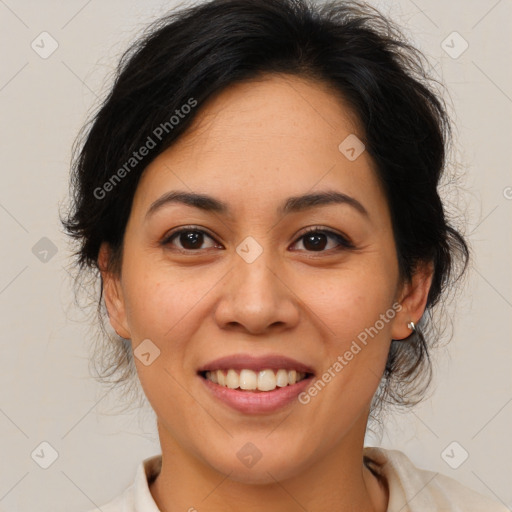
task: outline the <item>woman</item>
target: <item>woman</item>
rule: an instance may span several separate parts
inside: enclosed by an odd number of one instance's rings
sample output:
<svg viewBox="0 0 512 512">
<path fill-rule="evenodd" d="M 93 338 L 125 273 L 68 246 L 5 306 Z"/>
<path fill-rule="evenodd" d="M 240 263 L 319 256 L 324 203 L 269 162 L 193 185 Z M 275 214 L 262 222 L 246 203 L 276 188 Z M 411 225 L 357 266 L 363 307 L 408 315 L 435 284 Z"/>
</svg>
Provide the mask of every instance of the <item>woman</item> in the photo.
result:
<svg viewBox="0 0 512 512">
<path fill-rule="evenodd" d="M 428 84 L 420 56 L 385 18 L 369 7 L 352 2 L 316 5 L 296 0 L 215 0 L 176 12 L 162 20 L 123 57 L 113 89 L 95 117 L 74 164 L 74 205 L 63 225 L 78 242 L 77 259 L 81 270 L 98 269 L 109 322 L 119 336 L 114 352 L 121 383 L 135 371 L 156 416 L 162 454 L 141 461 L 132 487 L 100 509 L 104 511 L 293 511 L 297 510 L 418 511 L 436 510 L 499 511 L 507 509 L 445 476 L 415 467 L 402 452 L 362 446 L 367 426 L 386 402 L 407 406 L 420 400 L 429 382 L 430 314 L 447 289 L 463 274 L 469 254 L 465 240 L 447 221 L 437 189 L 443 170 L 450 129 L 442 100 Z"/>
</svg>

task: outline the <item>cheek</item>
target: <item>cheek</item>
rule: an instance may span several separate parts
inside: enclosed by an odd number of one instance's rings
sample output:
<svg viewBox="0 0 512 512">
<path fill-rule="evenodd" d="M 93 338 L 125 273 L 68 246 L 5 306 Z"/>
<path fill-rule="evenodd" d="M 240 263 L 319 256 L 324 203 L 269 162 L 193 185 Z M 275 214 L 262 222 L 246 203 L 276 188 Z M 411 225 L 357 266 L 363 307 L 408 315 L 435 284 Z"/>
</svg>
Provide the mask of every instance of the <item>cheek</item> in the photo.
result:
<svg viewBox="0 0 512 512">
<path fill-rule="evenodd" d="M 137 265 L 126 265 L 126 270 L 124 274 L 126 311 L 139 378 L 153 406 L 160 400 L 158 393 L 163 381 L 174 390 L 174 401 L 180 394 L 180 388 L 171 376 L 181 376 L 179 381 L 190 377 L 189 371 L 197 362 L 197 341 L 208 337 L 197 332 L 205 326 L 205 320 L 211 313 L 211 298 L 215 292 L 215 287 L 223 285 L 222 274 L 211 272 L 201 272 L 191 267 L 187 269 L 171 269 L 169 265 L 154 261 L 142 263 L 142 258 L 133 258 Z M 152 349 L 159 355 L 150 366 L 145 366 L 137 360 L 137 348 L 146 339 L 155 344 L 158 350 Z"/>
<path fill-rule="evenodd" d="M 315 401 L 319 418 L 328 413 L 327 409 L 320 413 L 324 407 L 336 410 L 340 422 L 350 412 L 349 417 L 356 417 L 375 393 L 386 362 L 391 340 L 391 328 L 399 305 L 393 304 L 394 290 L 393 272 L 383 270 L 378 263 L 372 267 L 368 265 L 359 271 L 354 268 L 340 272 L 337 278 L 327 281 L 317 279 L 306 287 L 310 290 L 310 307 L 322 321 L 326 341 L 322 374 L 317 376 L 318 383 L 312 391 L 311 400 Z M 321 394 L 324 400 L 315 400 L 316 395 Z"/>
<path fill-rule="evenodd" d="M 137 340 L 148 338 L 168 344 L 170 340 L 174 340 L 178 334 L 182 338 L 188 322 L 188 316 L 200 299 L 203 291 L 200 287 L 196 286 L 193 280 L 183 281 L 174 277 L 165 279 L 155 273 L 144 272 L 138 276 L 127 277 L 126 296 L 126 309 L 128 322 L 132 333 L 132 339 Z"/>
<path fill-rule="evenodd" d="M 323 445 L 326 450 L 346 432 L 354 422 L 363 417 L 378 387 L 386 362 L 391 340 L 391 325 L 396 312 L 392 305 L 392 297 L 389 292 L 389 288 L 384 285 L 369 287 L 367 293 L 361 291 L 361 287 L 350 288 L 348 279 L 343 289 L 330 294 L 331 302 L 325 301 L 323 308 L 322 320 L 327 326 L 322 371 L 300 397 L 300 401 L 308 412 L 304 412 L 312 424 L 311 432 L 318 432 L 318 438 L 314 441 Z M 329 418 L 328 427 L 325 418 Z"/>
<path fill-rule="evenodd" d="M 324 279 L 321 274 L 316 274 L 309 277 L 301 277 L 300 297 L 323 323 L 328 336 L 332 339 L 335 346 L 341 349 L 349 341 L 356 338 L 359 334 L 374 325 L 382 315 L 388 313 L 388 317 L 395 316 L 392 307 L 394 291 L 394 284 L 392 272 L 379 270 L 375 267 L 373 272 L 350 269 L 342 269 L 337 273 L 329 272 Z M 386 323 L 378 322 L 378 330 L 387 335 L 391 328 L 390 317 Z"/>
<path fill-rule="evenodd" d="M 193 409 L 195 401 L 182 389 L 183 374 L 191 363 L 187 355 L 196 331 L 201 324 L 201 317 L 206 314 L 202 306 L 205 301 L 200 301 L 205 293 L 205 283 L 200 287 L 198 281 L 190 277 L 184 277 L 175 272 L 164 271 L 154 264 L 139 267 L 137 272 L 133 267 L 125 273 L 126 311 L 132 337 L 132 348 L 140 382 L 151 405 L 160 417 L 167 418 L 173 416 L 173 408 Z M 137 355 L 137 346 L 150 347 L 151 361 L 147 366 Z M 140 343 L 148 339 L 159 349 Z"/>
</svg>

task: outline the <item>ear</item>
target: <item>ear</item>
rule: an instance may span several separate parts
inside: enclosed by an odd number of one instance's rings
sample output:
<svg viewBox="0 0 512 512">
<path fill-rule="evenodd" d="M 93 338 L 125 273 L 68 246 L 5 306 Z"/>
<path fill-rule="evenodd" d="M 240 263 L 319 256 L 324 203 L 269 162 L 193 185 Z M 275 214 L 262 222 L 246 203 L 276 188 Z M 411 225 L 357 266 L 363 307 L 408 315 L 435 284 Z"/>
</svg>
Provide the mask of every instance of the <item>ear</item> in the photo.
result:
<svg viewBox="0 0 512 512">
<path fill-rule="evenodd" d="M 402 308 L 397 313 L 393 324 L 392 333 L 392 339 L 399 340 L 408 337 L 412 332 L 408 325 L 411 321 L 417 324 L 424 313 L 428 296 L 432 281 L 434 268 L 431 262 L 419 263 L 410 281 L 402 284 L 397 301 L 401 304 Z"/>
<path fill-rule="evenodd" d="M 98 260 L 98 264 L 100 271 L 103 284 L 103 295 L 110 322 L 113 328 L 120 337 L 130 340 L 131 336 L 126 319 L 126 314 L 124 298 L 120 280 L 120 276 L 108 270 L 108 263 L 111 256 L 111 251 L 109 245 L 104 241 L 99 249 Z"/>
</svg>

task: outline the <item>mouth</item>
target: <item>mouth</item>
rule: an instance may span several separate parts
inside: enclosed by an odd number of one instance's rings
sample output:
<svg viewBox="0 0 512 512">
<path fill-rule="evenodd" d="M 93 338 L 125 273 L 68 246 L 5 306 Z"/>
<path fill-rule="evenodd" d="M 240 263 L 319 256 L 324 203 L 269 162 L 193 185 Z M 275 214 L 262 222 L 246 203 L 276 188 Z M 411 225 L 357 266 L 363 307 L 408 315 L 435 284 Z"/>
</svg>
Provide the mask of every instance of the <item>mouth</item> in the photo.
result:
<svg viewBox="0 0 512 512">
<path fill-rule="evenodd" d="M 244 414 L 271 414 L 293 404 L 299 396 L 311 383 L 315 374 L 313 368 L 287 356 L 275 354 L 257 357 L 247 354 L 235 354 L 211 361 L 198 369 L 197 374 L 204 386 L 207 396 L 211 397 L 215 402 L 236 410 Z"/>
<path fill-rule="evenodd" d="M 203 371 L 198 374 L 204 385 L 207 394 L 216 402 L 245 415 L 263 415 L 277 413 L 283 409 L 291 406 L 298 401 L 299 396 L 313 382 L 313 374 L 306 372 L 297 372 L 297 370 L 273 369 L 268 368 L 257 372 L 249 369 L 238 370 L 232 368 L 227 370 L 223 369 Z"/>
<path fill-rule="evenodd" d="M 251 392 L 267 392 L 294 385 L 314 375 L 309 372 L 305 372 L 294 369 L 290 370 L 282 368 L 274 369 L 269 368 L 258 371 L 254 371 L 251 369 L 239 369 L 231 368 L 226 370 L 224 369 L 211 370 L 198 372 L 200 376 L 209 381 L 222 387 L 237 390 Z"/>
</svg>

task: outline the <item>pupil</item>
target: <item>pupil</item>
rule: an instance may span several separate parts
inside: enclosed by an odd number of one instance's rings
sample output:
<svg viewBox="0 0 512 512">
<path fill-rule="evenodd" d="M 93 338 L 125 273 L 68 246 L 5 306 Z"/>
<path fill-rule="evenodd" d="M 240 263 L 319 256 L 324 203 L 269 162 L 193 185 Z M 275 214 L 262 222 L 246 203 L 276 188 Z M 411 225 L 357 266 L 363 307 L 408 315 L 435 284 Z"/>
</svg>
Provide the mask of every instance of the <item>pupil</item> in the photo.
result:
<svg viewBox="0 0 512 512">
<path fill-rule="evenodd" d="M 197 232 L 188 232 L 181 235 L 181 239 L 180 241 L 183 247 L 187 248 L 196 248 L 201 245 L 201 240 L 202 234 Z M 186 246 L 189 245 L 189 247 Z"/>
<path fill-rule="evenodd" d="M 306 236 L 305 243 L 306 249 L 307 247 L 307 243 L 311 243 L 313 249 L 323 249 L 325 246 L 325 235 L 321 234 L 312 234 Z M 322 236 L 324 240 L 318 239 L 321 238 L 322 238 Z"/>
</svg>

